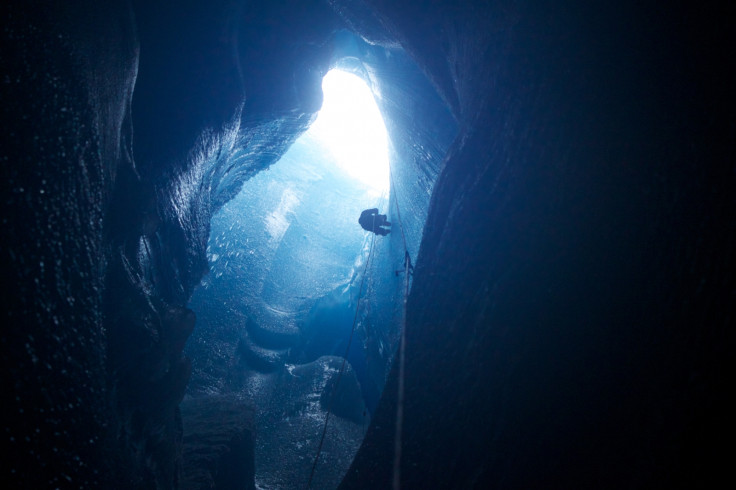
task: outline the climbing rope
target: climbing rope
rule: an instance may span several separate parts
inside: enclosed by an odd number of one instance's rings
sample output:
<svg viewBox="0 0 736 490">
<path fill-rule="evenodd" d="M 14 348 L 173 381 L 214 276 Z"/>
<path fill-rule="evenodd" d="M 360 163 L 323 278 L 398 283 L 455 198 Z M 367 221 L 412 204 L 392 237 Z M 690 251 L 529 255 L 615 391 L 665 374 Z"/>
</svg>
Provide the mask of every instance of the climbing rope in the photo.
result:
<svg viewBox="0 0 736 490">
<path fill-rule="evenodd" d="M 398 199 L 394 198 L 405 253 L 404 260 L 405 288 L 403 297 L 400 341 L 399 350 L 399 372 L 397 402 L 396 425 L 394 444 L 393 481 L 393 490 L 400 490 L 401 444 L 403 425 L 404 386 L 405 372 L 405 348 L 406 338 L 405 333 L 406 313 L 410 282 L 410 277 L 413 272 L 413 267 L 408 248 L 399 206 Z M 356 303 L 356 308 L 350 335 L 345 353 L 336 382 L 333 386 L 322 432 L 316 455 L 314 459 L 306 489 L 311 488 L 317 464 L 322 451 L 334 399 L 347 362 L 349 351 L 355 331 L 364 282 L 367 275 L 374 248 L 375 238 L 375 232 L 371 240 L 371 245 L 361 280 Z M 392 189 L 397 189 L 394 183 L 391 169 L 389 166 L 389 175 Z M 373 215 L 373 229 L 375 229 L 375 215 Z M 380 200 L 383 200 L 383 193 Z"/>
<path fill-rule="evenodd" d="M 410 275 L 413 271 L 412 265 L 400 212 L 398 198 L 394 197 L 397 213 L 405 251 L 404 265 L 405 281 L 405 289 L 403 297 L 400 342 L 399 347 L 397 401 L 396 419 L 394 443 L 393 477 L 392 486 L 394 490 L 400 490 L 400 478 L 402 443 L 403 420 L 405 381 L 405 355 L 406 333 L 406 318 L 407 304 L 410 282 Z M 397 188 L 394 182 L 391 167 L 389 167 L 389 175 L 392 187 L 396 194 Z"/>
<path fill-rule="evenodd" d="M 409 255 L 408 248 L 402 220 L 397 196 L 393 198 L 396 205 L 397 215 L 399 222 L 405 253 L 408 258 Z M 391 167 L 389 165 L 389 176 L 392 190 L 393 188 L 395 194 L 398 190 L 395 184 L 393 178 Z"/>
<path fill-rule="evenodd" d="M 402 446 L 401 443 L 402 438 L 403 422 L 405 366 L 406 320 L 406 316 L 407 300 L 409 292 L 409 281 L 411 262 L 407 251 L 405 258 L 405 288 L 402 312 L 401 332 L 399 348 L 399 370 L 397 394 L 397 405 L 394 447 L 393 478 L 393 490 L 400 490 L 400 470 Z"/>
<path fill-rule="evenodd" d="M 374 247 L 375 239 L 375 232 L 371 240 L 371 244 L 369 252 L 361 279 L 358 295 L 356 302 L 356 308 L 351 330 L 346 349 L 336 382 L 333 386 L 329 401 L 323 429 L 315 458 L 311 470 L 306 489 L 310 489 L 318 461 L 321 454 L 333 403 L 342 376 L 345 369 L 350 348 L 356 327 L 360 303 L 362 296 L 363 285 L 367 274 Z M 375 214 L 372 219 L 374 220 L 373 227 L 375 230 Z"/>
</svg>

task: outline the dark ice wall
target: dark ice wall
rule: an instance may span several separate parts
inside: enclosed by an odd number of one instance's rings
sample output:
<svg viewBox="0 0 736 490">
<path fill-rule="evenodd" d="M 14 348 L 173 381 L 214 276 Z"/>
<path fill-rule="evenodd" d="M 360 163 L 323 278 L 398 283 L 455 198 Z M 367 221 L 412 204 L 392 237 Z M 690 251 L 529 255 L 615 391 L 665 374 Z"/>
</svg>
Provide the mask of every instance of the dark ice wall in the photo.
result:
<svg viewBox="0 0 736 490">
<path fill-rule="evenodd" d="M 3 458 L 1 480 L 13 488 L 96 488 L 112 485 L 122 476 L 115 438 L 117 419 L 107 373 L 108 335 L 103 319 L 107 255 L 105 218 L 119 174 L 132 171 L 130 101 L 137 68 L 137 46 L 131 12 L 124 3 L 101 6 L 94 2 L 78 2 L 74 8 L 49 2 L 20 5 L 6 1 L 0 9 L 2 21 L 0 102 L 3 133 L 0 147 L 2 198 L 2 332 L 1 336 L 3 413 L 2 422 Z"/>
<path fill-rule="evenodd" d="M 647 5 L 527 2 L 435 3 L 430 11 L 413 2 L 371 2 L 405 47 L 429 73 L 460 120 L 461 133 L 449 155 L 434 192 L 408 308 L 404 413 L 400 475 L 401 488 L 594 488 L 708 486 L 727 466 L 716 441 L 725 442 L 724 372 L 734 316 L 734 158 L 733 37 L 719 10 L 703 5 L 693 9 Z M 393 481 L 397 365 L 361 449 L 341 488 L 389 488 Z"/>
<path fill-rule="evenodd" d="M 9 328 L 3 336 L 3 388 L 11 401 L 4 427 L 11 457 L 4 462 L 4 476 L 26 487 L 47 487 L 61 481 L 70 486 L 170 488 L 179 482 L 182 423 L 178 406 L 189 378 L 189 362 L 180 354 L 196 319 L 185 307 L 192 289 L 206 271 L 205 249 L 211 213 L 234 195 L 247 177 L 274 162 L 307 126 L 319 104 L 325 31 L 334 20 L 326 8 L 313 4 L 290 8 L 287 2 L 242 6 L 224 1 L 185 7 L 168 2 L 80 4 L 64 7 L 37 2 L 3 5 L 3 122 L 10 130 L 3 135 L 3 261 L 9 272 L 3 275 L 3 303 Z M 315 10 L 314 28 L 296 31 L 303 9 Z M 138 39 L 141 43 L 141 73 L 131 114 L 131 98 L 138 67 Z M 252 151 L 230 158 L 235 142 L 249 144 Z M 232 26 L 244 23 L 242 32 Z"/>
</svg>

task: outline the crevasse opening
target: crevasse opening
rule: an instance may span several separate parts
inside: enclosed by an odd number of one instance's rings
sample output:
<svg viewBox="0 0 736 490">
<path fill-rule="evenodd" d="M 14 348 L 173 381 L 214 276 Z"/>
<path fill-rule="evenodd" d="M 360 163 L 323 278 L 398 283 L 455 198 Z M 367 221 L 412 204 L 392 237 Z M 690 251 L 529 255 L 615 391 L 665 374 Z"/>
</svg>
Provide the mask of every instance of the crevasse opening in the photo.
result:
<svg viewBox="0 0 736 490">
<path fill-rule="evenodd" d="M 370 186 L 379 194 L 389 188 L 389 165 L 387 139 L 385 124 L 371 92 L 366 83 L 356 75 L 333 68 L 324 78 L 322 86 L 324 97 L 323 104 L 317 119 L 309 129 L 309 133 L 329 149 L 336 164 L 346 171 L 352 176 Z"/>
</svg>

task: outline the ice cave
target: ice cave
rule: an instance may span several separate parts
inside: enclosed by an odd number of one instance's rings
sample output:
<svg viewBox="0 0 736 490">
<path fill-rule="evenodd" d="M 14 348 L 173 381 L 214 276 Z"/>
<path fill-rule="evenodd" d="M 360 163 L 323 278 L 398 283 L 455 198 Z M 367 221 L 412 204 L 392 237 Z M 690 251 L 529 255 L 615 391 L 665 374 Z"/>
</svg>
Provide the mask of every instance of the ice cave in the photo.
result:
<svg viewBox="0 0 736 490">
<path fill-rule="evenodd" d="M 1 5 L 0 108 L 2 115 L 2 262 L 3 481 L 10 488 L 230 489 L 709 488 L 729 477 L 729 403 L 727 378 L 736 308 L 736 81 L 734 32 L 728 10 L 718 2 L 591 1 L 233 0 L 118 0 L 63 2 L 9 0 Z M 372 233 L 357 223 L 363 209 L 386 215 L 388 234 Z M 371 114 L 345 119 L 361 107 Z"/>
<path fill-rule="evenodd" d="M 323 103 L 314 122 L 270 168 L 245 182 L 241 191 L 212 217 L 208 247 L 209 270 L 188 305 L 197 315 L 197 326 L 184 352 L 192 361 L 193 371 L 182 407 L 185 415 L 197 409 L 199 398 L 218 396 L 243 396 L 254 404 L 255 481 L 257 488 L 288 488 L 301 481 L 306 484 L 314 466 L 311 488 L 336 488 L 359 447 L 386 380 L 399 337 L 407 278 L 403 269 L 407 251 L 415 257 L 431 191 L 443 157 L 455 133 L 455 123 L 436 95 L 423 102 L 436 110 L 435 122 L 445 128 L 431 147 L 418 149 L 428 168 L 436 170 L 390 196 L 390 158 L 399 169 L 401 158 L 416 158 L 417 151 L 394 147 L 390 157 L 385 124 L 370 88 L 358 75 L 371 79 L 354 54 L 361 41 L 345 31 L 336 35 L 351 51 L 341 50 L 334 64 L 355 73 L 334 68 L 323 77 Z M 385 212 L 393 224 L 390 235 L 381 236 L 360 229 L 357 218 L 366 207 Z M 407 62 L 398 72 L 419 77 L 418 68 Z M 401 205 L 411 203 L 412 215 L 400 220 Z M 384 89 L 381 96 L 391 101 L 391 93 Z"/>
</svg>

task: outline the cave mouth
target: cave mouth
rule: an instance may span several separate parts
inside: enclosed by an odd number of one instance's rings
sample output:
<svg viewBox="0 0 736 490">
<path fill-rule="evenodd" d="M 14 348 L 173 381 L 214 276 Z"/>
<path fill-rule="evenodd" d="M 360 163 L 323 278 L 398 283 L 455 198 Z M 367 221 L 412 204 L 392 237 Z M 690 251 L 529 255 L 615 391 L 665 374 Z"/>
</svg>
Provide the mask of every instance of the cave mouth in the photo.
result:
<svg viewBox="0 0 736 490">
<path fill-rule="evenodd" d="M 400 333 L 407 280 L 403 273 L 406 256 L 416 259 L 433 188 L 457 128 L 448 109 L 424 75 L 402 50 L 370 45 L 347 31 L 337 32 L 331 66 L 323 81 L 323 107 L 310 126 L 273 165 L 266 165 L 242 184 L 242 189 L 212 216 L 207 251 L 209 270 L 188 304 L 197 315 L 197 325 L 184 350 L 193 367 L 184 405 L 195 398 L 224 395 L 246 401 L 254 407 L 255 479 L 262 488 L 280 488 L 305 479 L 310 473 L 328 410 L 331 415 L 324 445 L 330 449 L 321 454 L 315 476 L 315 488 L 336 488 L 362 441 L 388 377 Z M 362 210 L 376 208 L 394 224 L 386 237 L 365 232 L 357 222 Z M 251 127 L 248 141 L 288 141 L 290 124 Z M 233 160 L 248 167 L 256 150 L 236 148 Z M 285 134 L 260 134 L 276 128 Z M 268 152 L 270 145 L 254 147 Z"/>
<path fill-rule="evenodd" d="M 324 76 L 322 85 L 324 97 L 322 107 L 315 122 L 310 126 L 308 133 L 331 151 L 332 158 L 326 159 L 326 163 L 335 163 L 350 175 L 370 186 L 379 194 L 387 191 L 389 186 L 389 165 L 387 136 L 385 124 L 368 85 L 357 75 L 338 69 L 332 69 Z"/>
</svg>

